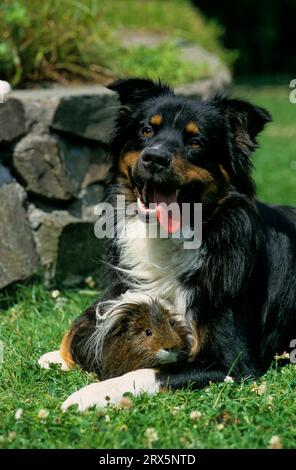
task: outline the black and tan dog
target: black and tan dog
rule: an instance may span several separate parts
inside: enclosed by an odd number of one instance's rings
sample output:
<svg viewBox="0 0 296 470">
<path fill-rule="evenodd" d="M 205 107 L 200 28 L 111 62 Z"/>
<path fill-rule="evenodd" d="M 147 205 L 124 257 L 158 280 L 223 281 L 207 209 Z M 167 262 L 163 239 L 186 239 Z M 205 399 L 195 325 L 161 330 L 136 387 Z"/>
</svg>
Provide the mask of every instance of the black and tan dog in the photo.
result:
<svg viewBox="0 0 296 470">
<path fill-rule="evenodd" d="M 122 105 L 118 114 L 111 149 L 113 161 L 113 179 L 110 184 L 107 200 L 115 205 L 116 195 L 125 195 L 127 203 L 136 202 L 142 214 L 149 214 L 149 204 L 154 203 L 159 226 L 167 217 L 163 203 L 201 202 L 203 207 L 203 240 L 201 246 L 193 250 L 185 250 L 181 241 L 171 238 L 152 238 L 138 237 L 146 223 L 136 215 L 128 217 L 126 235 L 109 241 L 108 259 L 115 266 L 109 272 L 111 286 L 102 301 L 123 302 L 126 295 L 134 292 L 168 300 L 189 324 L 197 325 L 198 353 L 194 361 L 178 364 L 165 370 L 147 369 L 137 370 L 109 380 L 92 384 L 73 394 L 63 403 L 63 409 L 77 403 L 81 411 L 94 404 L 104 406 L 108 401 L 117 402 L 126 391 L 136 394 L 142 391 L 153 393 L 164 387 L 180 388 L 189 385 L 196 388 L 206 386 L 209 382 L 222 381 L 230 370 L 234 378 L 261 375 L 269 367 L 275 354 L 289 351 L 290 343 L 296 336 L 296 212 L 293 208 L 272 206 L 256 201 L 254 183 L 250 175 L 252 153 L 256 147 L 256 136 L 271 119 L 267 111 L 243 101 L 218 97 L 202 102 L 177 97 L 169 87 L 148 80 L 130 79 L 113 83 L 109 88 L 117 92 Z M 85 369 L 95 370 L 97 348 L 104 334 L 97 324 L 96 315 L 102 304 L 97 303 L 85 312 L 76 322 L 63 341 L 61 351 L 64 364 L 73 364 L 78 355 Z M 181 222 L 170 217 L 168 231 L 174 232 Z M 53 358 L 59 359 L 59 353 L 51 353 Z M 51 358 L 44 356 L 43 363 Z"/>
</svg>

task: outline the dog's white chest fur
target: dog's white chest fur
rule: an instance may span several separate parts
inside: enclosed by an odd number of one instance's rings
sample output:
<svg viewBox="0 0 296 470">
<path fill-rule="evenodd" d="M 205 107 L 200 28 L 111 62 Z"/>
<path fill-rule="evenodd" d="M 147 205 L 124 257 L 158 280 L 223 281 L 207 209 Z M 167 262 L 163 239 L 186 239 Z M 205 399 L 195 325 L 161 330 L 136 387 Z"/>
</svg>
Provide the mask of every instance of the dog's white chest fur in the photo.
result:
<svg viewBox="0 0 296 470">
<path fill-rule="evenodd" d="M 164 238 L 149 238 L 147 235 L 147 225 L 137 217 L 135 217 L 127 221 L 125 236 L 119 239 L 119 245 L 121 250 L 120 259 L 120 268 L 128 277 L 131 289 L 140 291 L 153 297 L 163 298 L 167 300 L 176 307 L 178 311 L 183 313 L 189 292 L 183 290 L 178 278 L 183 274 L 195 270 L 202 259 L 201 249 L 196 250 L 184 249 L 184 245 L 182 239 Z"/>
</svg>

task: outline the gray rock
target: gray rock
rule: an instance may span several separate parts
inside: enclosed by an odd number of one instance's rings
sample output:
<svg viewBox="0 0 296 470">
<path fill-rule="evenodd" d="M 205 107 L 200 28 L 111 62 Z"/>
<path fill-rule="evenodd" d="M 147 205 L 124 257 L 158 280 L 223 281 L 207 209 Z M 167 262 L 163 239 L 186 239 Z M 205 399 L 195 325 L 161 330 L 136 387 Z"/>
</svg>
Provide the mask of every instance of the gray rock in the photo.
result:
<svg viewBox="0 0 296 470">
<path fill-rule="evenodd" d="M 26 211 L 24 206 L 26 198 L 26 195 L 22 187 L 16 183 L 6 184 L 0 188 L 0 218 L 1 222 L 0 227 L 0 289 L 16 281 L 22 280 L 27 278 L 35 272 L 38 266 L 38 259 L 33 238 L 31 229 L 27 219 Z"/>
<path fill-rule="evenodd" d="M 108 134 L 112 125 L 113 108 L 118 106 L 117 97 L 103 86 L 95 85 L 87 85 L 89 86 L 65 87 L 58 86 L 48 89 L 17 90 L 10 93 L 10 97 L 20 103 L 25 108 L 26 124 L 28 129 L 37 128 L 39 132 L 51 126 L 53 129 L 89 139 L 106 143 L 108 142 Z"/>
<path fill-rule="evenodd" d="M 100 95 L 92 95 L 70 96 L 61 99 L 52 121 L 51 127 L 55 130 L 66 132 L 85 138 L 105 143 L 108 143 L 112 128 L 114 111 L 118 104 L 117 97 L 109 93 L 104 93 Z"/>
<path fill-rule="evenodd" d="M 35 133 L 49 132 L 49 127 L 52 121 L 55 112 L 59 103 L 59 99 L 56 97 L 49 97 L 45 96 L 42 98 L 36 98 L 34 92 L 31 93 L 33 94 L 23 95 L 20 90 L 17 95 L 18 97 L 17 99 L 21 102 L 24 108 L 25 112 L 26 120 L 26 124 L 28 131 L 33 131 L 34 129 Z"/>
<path fill-rule="evenodd" d="M 24 106 L 17 99 L 10 98 L 5 102 L 0 104 L 0 142 L 11 142 L 22 136 L 26 131 Z"/>
<path fill-rule="evenodd" d="M 209 98 L 219 92 L 227 91 L 232 81 L 232 77 L 229 70 L 221 61 L 219 57 L 207 51 L 200 46 L 196 44 L 185 43 L 182 48 L 182 55 L 183 59 L 194 64 L 207 64 L 209 76 L 206 78 L 198 80 L 194 82 L 183 85 L 176 88 L 176 94 L 189 97 L 190 98 L 205 99 Z"/>
<path fill-rule="evenodd" d="M 98 147 L 95 149 L 92 148 L 91 153 L 90 163 L 81 186 L 83 188 L 84 188 L 94 183 L 101 183 L 105 181 L 109 173 L 111 167 L 111 163 L 110 159 L 108 159 L 106 150 Z"/>
<path fill-rule="evenodd" d="M 4 166 L 0 163 L 0 187 L 4 185 L 12 182 L 13 180 L 13 178 L 8 168 Z"/>
<path fill-rule="evenodd" d="M 53 208 L 48 206 L 38 207 L 31 204 L 29 208 L 29 219 L 32 226 L 37 247 L 44 273 L 46 286 L 51 286 L 60 284 L 67 285 L 75 285 L 81 283 L 87 276 L 92 275 L 98 285 L 103 286 L 104 282 L 101 273 L 101 267 L 100 259 L 103 253 L 103 241 L 96 238 L 94 234 L 94 221 L 93 210 L 90 218 L 86 208 L 86 201 L 82 210 L 82 203 L 80 214 L 76 211 L 76 216 L 71 214 L 65 210 L 52 210 Z"/>
<path fill-rule="evenodd" d="M 24 183 L 26 189 L 34 194 L 50 199 L 63 200 L 70 200 L 79 192 L 81 184 L 84 178 L 90 162 L 90 149 L 86 146 L 75 142 L 71 143 L 54 135 L 30 133 L 16 145 L 13 158 L 13 163 L 16 170 Z"/>
</svg>

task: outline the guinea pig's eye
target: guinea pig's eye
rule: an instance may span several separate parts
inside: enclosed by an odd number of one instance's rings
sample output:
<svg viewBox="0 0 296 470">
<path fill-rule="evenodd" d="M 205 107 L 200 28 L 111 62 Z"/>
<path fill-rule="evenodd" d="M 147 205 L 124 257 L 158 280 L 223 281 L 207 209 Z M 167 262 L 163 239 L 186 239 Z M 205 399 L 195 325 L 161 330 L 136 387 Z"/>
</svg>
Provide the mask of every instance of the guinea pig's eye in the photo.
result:
<svg viewBox="0 0 296 470">
<path fill-rule="evenodd" d="M 191 148 L 196 149 L 200 148 L 201 147 L 201 143 L 199 138 L 195 137 L 189 140 L 189 144 Z"/>
<path fill-rule="evenodd" d="M 142 134 L 146 137 L 150 137 L 152 134 L 153 133 L 152 128 L 151 128 L 147 126 L 146 126 L 142 128 Z"/>
<path fill-rule="evenodd" d="M 145 333 L 147 337 L 148 336 L 152 336 L 152 331 L 150 329 L 146 329 Z"/>
</svg>

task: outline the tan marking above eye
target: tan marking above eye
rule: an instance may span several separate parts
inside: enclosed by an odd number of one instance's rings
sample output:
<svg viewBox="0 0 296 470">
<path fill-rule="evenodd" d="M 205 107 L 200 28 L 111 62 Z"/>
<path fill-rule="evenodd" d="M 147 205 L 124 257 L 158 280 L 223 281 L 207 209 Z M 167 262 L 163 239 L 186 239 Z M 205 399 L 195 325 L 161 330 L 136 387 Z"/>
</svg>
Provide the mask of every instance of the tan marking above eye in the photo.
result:
<svg viewBox="0 0 296 470">
<path fill-rule="evenodd" d="M 198 126 L 195 122 L 191 121 L 189 121 L 185 126 L 185 128 L 188 133 L 195 134 L 195 135 L 199 133 L 200 131 Z"/>
<path fill-rule="evenodd" d="M 163 120 L 163 119 L 162 115 L 159 114 L 155 114 L 151 117 L 150 122 L 153 125 L 161 125 L 161 124 Z"/>
</svg>

